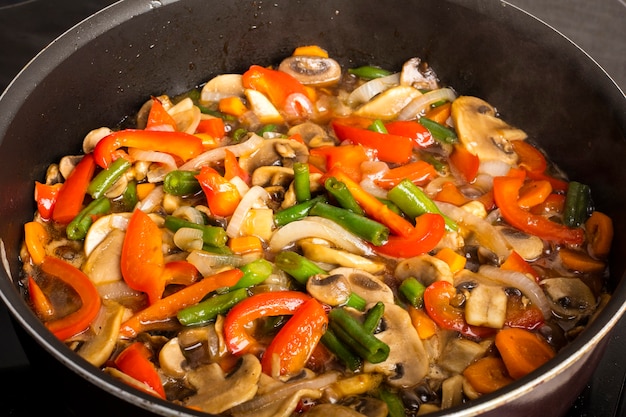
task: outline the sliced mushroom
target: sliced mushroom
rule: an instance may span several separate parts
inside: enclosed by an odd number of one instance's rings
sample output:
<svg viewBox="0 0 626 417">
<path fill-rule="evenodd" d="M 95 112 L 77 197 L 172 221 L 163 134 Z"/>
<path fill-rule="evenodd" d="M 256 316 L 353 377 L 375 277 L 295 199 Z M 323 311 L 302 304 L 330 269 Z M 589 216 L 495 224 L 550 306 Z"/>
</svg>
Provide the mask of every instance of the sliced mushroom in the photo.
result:
<svg viewBox="0 0 626 417">
<path fill-rule="evenodd" d="M 159 352 L 159 365 L 162 371 L 169 376 L 176 378 L 180 378 L 184 377 L 186 372 L 185 367 L 187 362 L 180 345 L 178 337 L 174 337 L 167 342 L 161 349 Z"/>
<path fill-rule="evenodd" d="M 294 174 L 293 168 L 289 167 L 277 166 L 271 165 L 273 166 L 261 166 L 254 170 L 251 179 L 251 184 L 254 186 L 258 185 L 262 187 L 279 186 L 285 189 L 288 188 L 293 180 Z"/>
<path fill-rule="evenodd" d="M 82 155 L 71 155 L 69 156 L 65 156 L 60 160 L 59 165 L 59 171 L 65 180 L 70 174 L 79 162 L 83 157 Z"/>
<path fill-rule="evenodd" d="M 458 374 L 446 379 L 442 384 L 442 388 L 441 409 L 447 409 L 461 404 L 463 399 L 463 383 L 465 379 L 462 375 Z"/>
<path fill-rule="evenodd" d="M 241 156 L 239 160 L 240 166 L 245 170 L 251 173 L 261 166 L 275 165 L 287 167 L 291 168 L 295 162 L 306 162 L 308 158 L 308 150 L 305 144 L 289 139 L 268 139 L 263 142 L 261 146 L 249 155 Z"/>
<path fill-rule="evenodd" d="M 540 238 L 509 227 L 501 226 L 496 226 L 496 229 L 500 231 L 505 239 L 518 254 L 527 261 L 531 261 L 540 257 L 544 250 L 544 243 Z"/>
<path fill-rule="evenodd" d="M 215 363 L 198 368 L 189 372 L 188 377 L 190 384 L 196 388 L 198 392 L 186 401 L 186 405 L 200 408 L 203 412 L 218 414 L 223 412 L 254 397 L 258 388 L 257 384 L 261 373 L 261 364 L 255 356 L 248 354 L 242 357 L 241 363 L 235 372 L 229 375 L 225 375 L 219 364 Z"/>
<path fill-rule="evenodd" d="M 526 139 L 526 132 L 511 126 L 496 116 L 496 111 L 489 103 L 479 98 L 468 96 L 461 96 L 452 103 L 451 115 L 460 140 L 470 153 L 478 156 L 482 164 L 486 161 L 497 161 L 514 166 L 518 158 L 509 141 Z"/>
<path fill-rule="evenodd" d="M 372 274 L 359 269 L 354 268 L 340 267 L 329 271 L 329 274 L 340 274 L 345 276 L 350 283 L 352 291 L 359 296 L 366 300 L 367 303 L 374 303 L 378 301 L 381 301 L 385 303 L 394 303 L 394 296 L 391 288 L 382 281 Z"/>
<path fill-rule="evenodd" d="M 414 277 L 423 284 L 427 286 L 436 281 L 445 281 L 453 283 L 453 274 L 449 266 L 446 262 L 427 254 L 423 254 L 415 257 L 405 259 L 398 264 L 394 272 L 394 276 L 399 280 L 403 280 L 410 277 Z"/>
<path fill-rule="evenodd" d="M 116 229 L 125 231 L 126 229 L 132 213 L 115 213 L 109 215 L 103 216 L 96 220 L 89 229 L 84 241 L 84 249 L 85 255 L 89 257 L 91 253 L 106 237 L 111 232 Z"/>
<path fill-rule="evenodd" d="M 386 303 L 383 318 L 385 325 L 383 331 L 376 333 L 376 337 L 386 343 L 390 348 L 389 356 L 385 361 L 375 364 L 364 362 L 364 372 L 379 372 L 387 375 L 387 383 L 392 386 L 405 388 L 417 384 L 427 375 L 429 367 L 429 360 L 421 340 L 412 326 L 409 314 L 404 308 L 392 303 Z"/>
<path fill-rule="evenodd" d="M 372 99 L 357 109 L 354 114 L 358 116 L 384 120 L 390 120 L 396 118 L 401 110 L 414 99 L 422 94 L 419 90 L 410 86 L 403 86 L 401 85 L 390 88 Z"/>
<path fill-rule="evenodd" d="M 418 57 L 414 57 L 405 62 L 402 68 L 400 79 L 400 85 L 411 86 L 418 89 L 434 90 L 439 88 L 438 79 L 434 71 Z"/>
<path fill-rule="evenodd" d="M 80 348 L 77 353 L 94 366 L 99 367 L 105 363 L 112 353 L 116 345 L 120 327 L 125 311 L 124 307 L 115 301 L 105 299 L 102 302 L 102 306 L 98 316 L 94 322 L 95 326 L 92 327 L 95 333 L 94 337 L 88 339 Z"/>
<path fill-rule="evenodd" d="M 312 148 L 334 145 L 334 141 L 322 127 L 318 124 L 310 122 L 305 122 L 292 127 L 287 131 L 288 136 L 292 136 L 298 134 L 308 146 Z"/>
<path fill-rule="evenodd" d="M 598 301 L 589 287 L 580 278 L 573 278 L 560 277 L 544 279 L 541 284 L 551 305 L 552 310 L 561 318 L 570 319 L 578 318 L 592 315 L 597 307 Z"/>
<path fill-rule="evenodd" d="M 91 252 L 82 268 L 83 272 L 88 275 L 91 281 L 97 285 L 123 280 L 121 271 L 120 260 L 124 240 L 125 236 L 125 232 L 119 229 L 113 229 Z"/>
<path fill-rule="evenodd" d="M 466 367 L 479 358 L 485 355 L 488 345 L 479 343 L 466 339 L 460 339 L 456 338 L 449 341 L 444 349 L 439 363 L 442 368 L 452 373 L 460 374 Z"/>
<path fill-rule="evenodd" d="M 345 276 L 338 274 L 329 275 L 325 274 L 317 274 L 307 279 L 306 288 L 309 293 L 320 302 L 333 306 L 337 306 L 346 303 L 351 293 L 350 285 Z"/>
<path fill-rule="evenodd" d="M 338 82 L 341 77 L 341 68 L 338 62 L 333 59 L 326 57 L 316 56 L 296 55 L 284 59 L 280 64 L 278 69 L 291 75 L 305 85 L 317 87 L 324 87 L 332 85 Z"/>
<path fill-rule="evenodd" d="M 98 142 L 105 137 L 112 133 L 111 129 L 107 127 L 103 127 L 92 130 L 85 137 L 83 141 L 83 152 L 86 154 L 93 152 Z"/>
<path fill-rule="evenodd" d="M 362 256 L 354 254 L 344 250 L 335 249 L 324 245 L 313 243 L 309 241 L 301 241 L 300 246 L 305 256 L 313 261 L 336 265 L 350 268 L 354 268 L 371 273 L 377 273 L 381 272 L 385 269 L 385 265 L 379 262 L 376 262 Z"/>
<path fill-rule="evenodd" d="M 472 325 L 489 327 L 498 329 L 503 327 L 506 319 L 507 297 L 503 287 L 497 285 L 479 284 L 470 293 L 466 300 L 465 309 L 465 318 L 468 324 Z"/>
<path fill-rule="evenodd" d="M 238 96 L 242 97 L 244 94 L 244 89 L 241 74 L 221 74 L 208 81 L 202 88 L 200 96 L 200 104 L 207 105 L 212 102 L 216 102 L 225 97 L 234 96 Z"/>
</svg>

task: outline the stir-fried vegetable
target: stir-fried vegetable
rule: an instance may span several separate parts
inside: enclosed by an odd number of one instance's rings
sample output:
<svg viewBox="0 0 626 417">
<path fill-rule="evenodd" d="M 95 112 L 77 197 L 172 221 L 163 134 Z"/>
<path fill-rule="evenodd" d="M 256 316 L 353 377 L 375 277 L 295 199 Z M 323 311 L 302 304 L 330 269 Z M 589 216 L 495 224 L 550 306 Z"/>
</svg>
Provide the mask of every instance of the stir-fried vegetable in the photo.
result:
<svg viewBox="0 0 626 417">
<path fill-rule="evenodd" d="M 34 183 L 37 215 L 24 225 L 23 285 L 35 313 L 53 334 L 104 371 L 147 393 L 208 413 L 251 415 L 261 409 L 268 415 L 295 416 L 308 410 L 337 416 L 362 402 L 383 415 L 414 417 L 492 393 L 548 363 L 599 311 L 613 235 L 612 220 L 593 206 L 591 184 L 568 179 L 523 132 L 501 120 L 492 105 L 476 97 L 458 96 L 452 88 L 440 86 L 434 71 L 418 58 L 409 59 L 396 73 L 369 64 L 343 70 L 324 48 L 309 44 L 275 66 L 252 65 L 242 74 L 221 74 L 180 97 L 152 96 L 138 115 L 136 129 L 96 129 L 85 138 L 85 155 L 69 155 L 49 168 L 45 181 Z"/>
</svg>

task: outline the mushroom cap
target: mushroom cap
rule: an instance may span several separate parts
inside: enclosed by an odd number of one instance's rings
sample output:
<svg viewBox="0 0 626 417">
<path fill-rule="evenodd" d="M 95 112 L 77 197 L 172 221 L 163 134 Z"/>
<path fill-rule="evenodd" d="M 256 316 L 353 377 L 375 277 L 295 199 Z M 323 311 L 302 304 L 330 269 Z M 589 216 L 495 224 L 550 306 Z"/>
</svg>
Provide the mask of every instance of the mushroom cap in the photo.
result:
<svg viewBox="0 0 626 417">
<path fill-rule="evenodd" d="M 289 74 L 303 84 L 308 86 L 323 87 L 329 86 L 335 84 L 340 80 L 342 71 L 338 62 L 331 58 L 318 56 L 299 55 L 295 55 L 284 59 L 279 66 L 279 70 Z"/>
</svg>

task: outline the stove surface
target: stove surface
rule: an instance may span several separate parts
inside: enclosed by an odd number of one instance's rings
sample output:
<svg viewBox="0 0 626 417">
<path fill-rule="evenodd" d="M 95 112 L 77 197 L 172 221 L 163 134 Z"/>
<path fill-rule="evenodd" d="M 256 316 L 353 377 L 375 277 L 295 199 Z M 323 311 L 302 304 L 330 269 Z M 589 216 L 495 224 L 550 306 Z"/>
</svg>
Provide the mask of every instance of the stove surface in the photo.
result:
<svg viewBox="0 0 626 417">
<path fill-rule="evenodd" d="M 78 377 L 58 367 L 39 366 L 27 358 L 24 349 L 29 349 L 29 355 L 47 356 L 44 352 L 20 344 L 12 324 L 4 305 L 0 303 L 0 336 L 3 340 L 0 352 L 0 378 L 10 386 L 4 390 L 0 404 L 0 415 L 18 417 L 35 415 L 43 402 L 49 410 L 61 415 L 80 415 L 77 409 L 84 410 L 92 400 L 91 416 L 129 415 L 144 416 L 146 412 L 110 396 L 105 396 L 106 400 L 95 403 L 95 398 L 102 398 L 102 393 L 83 381 L 84 399 L 75 407 L 57 395 L 63 391 L 63 387 L 56 389 L 49 384 L 64 385 L 62 381 L 78 381 Z M 513 4 L 529 12 L 555 28 L 577 44 L 599 63 L 625 92 L 626 84 L 626 0 L 508 0 Z M 112 0 L 0 0 L 0 91 L 4 90 L 22 67 L 50 42 L 65 31 L 91 14 L 111 4 Z M 626 344 L 626 318 L 623 318 L 613 333 L 608 348 L 592 379 L 573 405 L 567 417 L 614 416 L 626 416 L 626 399 L 623 392 L 626 375 L 626 360 L 622 353 Z"/>
</svg>

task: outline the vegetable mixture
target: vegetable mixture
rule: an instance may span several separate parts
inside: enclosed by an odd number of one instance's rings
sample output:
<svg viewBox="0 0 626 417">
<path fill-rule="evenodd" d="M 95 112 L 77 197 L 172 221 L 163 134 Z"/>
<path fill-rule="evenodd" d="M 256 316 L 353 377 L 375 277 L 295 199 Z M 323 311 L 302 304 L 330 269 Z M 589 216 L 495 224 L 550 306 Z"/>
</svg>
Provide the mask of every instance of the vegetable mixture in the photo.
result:
<svg viewBox="0 0 626 417">
<path fill-rule="evenodd" d="M 523 131 L 503 121 L 493 104 L 441 85 L 435 71 L 419 58 L 410 58 L 402 68 L 388 70 L 373 66 L 344 69 L 319 46 L 304 46 L 272 68 L 253 64 L 242 74 L 221 74 L 182 96 L 152 96 L 138 112 L 133 126 L 100 127 L 85 135 L 82 155 L 69 155 L 49 166 L 45 180 L 35 184 L 36 215 L 24 226 L 23 281 L 32 307 L 51 332 L 84 359 L 137 389 L 196 410 L 229 416 L 412 416 L 450 408 L 495 391 L 541 367 L 584 328 L 609 298 L 604 286 L 613 231 L 611 219 L 594 208 L 589 185 L 568 179 Z"/>
</svg>

